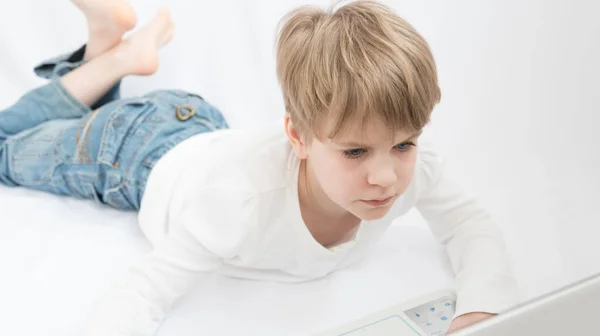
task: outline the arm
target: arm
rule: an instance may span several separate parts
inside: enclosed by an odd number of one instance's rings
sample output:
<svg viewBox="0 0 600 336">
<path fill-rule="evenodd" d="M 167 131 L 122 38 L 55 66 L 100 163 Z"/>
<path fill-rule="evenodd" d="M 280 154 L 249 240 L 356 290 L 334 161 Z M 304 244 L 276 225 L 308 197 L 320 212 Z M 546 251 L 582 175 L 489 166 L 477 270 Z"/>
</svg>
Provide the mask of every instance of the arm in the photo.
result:
<svg viewBox="0 0 600 336">
<path fill-rule="evenodd" d="M 184 294 L 187 290 L 198 278 L 204 272 L 214 268 L 221 264 L 220 259 L 207 250 L 186 229 L 182 229 L 172 233 L 137 265 L 131 268 L 125 280 L 112 287 L 107 294 L 96 305 L 91 316 L 87 322 L 83 334 L 87 336 L 139 336 L 154 335 L 171 307 L 174 301 Z"/>
<path fill-rule="evenodd" d="M 477 321 L 490 316 L 490 314 L 464 315 L 468 313 L 497 313 L 517 303 L 518 299 L 518 290 L 511 272 L 504 242 L 501 232 L 486 211 L 480 207 L 474 199 L 464 194 L 451 180 L 447 175 L 442 161 L 430 150 L 421 151 L 422 163 L 420 174 L 425 187 L 416 206 L 428 223 L 436 239 L 445 246 L 455 274 L 455 289 L 457 293 L 456 323 L 469 320 L 469 324 L 474 323 L 473 318 Z"/>
</svg>

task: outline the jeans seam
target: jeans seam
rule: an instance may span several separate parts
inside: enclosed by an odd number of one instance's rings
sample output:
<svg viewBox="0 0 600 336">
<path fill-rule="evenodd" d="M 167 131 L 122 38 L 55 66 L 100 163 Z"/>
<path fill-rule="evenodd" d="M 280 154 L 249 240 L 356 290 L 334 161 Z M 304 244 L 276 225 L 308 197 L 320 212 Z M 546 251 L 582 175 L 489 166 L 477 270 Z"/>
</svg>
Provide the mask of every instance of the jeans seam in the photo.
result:
<svg viewBox="0 0 600 336">
<path fill-rule="evenodd" d="M 92 199 L 100 203 L 103 203 L 99 196 L 98 195 L 94 186 L 93 183 L 84 183 L 88 188 L 89 186 L 92 195 Z"/>
<path fill-rule="evenodd" d="M 80 157 L 81 163 L 83 163 L 84 157 L 85 154 L 86 163 L 91 163 L 91 159 L 89 155 L 89 133 L 93 123 L 98 114 L 99 113 L 93 113 L 88 120 L 86 125 L 81 136 L 80 143 L 77 144 L 77 153 Z"/>
<path fill-rule="evenodd" d="M 115 110 L 111 112 L 109 117 L 107 119 L 101 136 L 101 140 L 98 153 L 99 153 L 98 159 L 97 161 L 104 164 L 113 167 L 114 163 L 106 162 L 103 159 L 104 148 L 106 147 L 107 140 L 106 138 L 108 130 L 111 126 L 114 120 L 116 115 L 122 111 L 125 104 L 120 104 Z M 115 162 L 117 161 L 117 156 L 114 159 Z"/>
<path fill-rule="evenodd" d="M 128 169 L 133 169 L 132 164 L 133 166 L 133 162 L 140 152 L 141 148 L 146 148 L 149 142 L 149 138 L 153 137 L 155 135 L 157 127 L 156 125 L 155 125 L 148 129 L 148 131 L 141 140 L 140 146 L 134 151 L 129 159 L 129 162 L 127 163 L 127 167 L 131 167 Z M 125 172 L 124 173 L 128 174 L 131 172 Z"/>
<path fill-rule="evenodd" d="M 86 195 L 81 194 L 79 191 L 85 192 L 88 186 L 92 186 L 92 198 L 95 198 L 93 194 L 95 193 L 95 189 L 92 182 L 88 182 L 94 178 L 94 177 L 87 173 L 75 172 L 69 172 L 64 174 L 64 180 L 66 184 L 73 192 L 82 197 L 87 199 Z M 77 188 L 77 186 L 81 186 L 81 188 Z"/>
<path fill-rule="evenodd" d="M 89 120 L 92 116 L 94 114 L 88 114 L 80 119 L 75 136 L 76 145 L 75 148 L 75 154 L 74 152 L 72 163 L 82 163 L 83 160 L 80 156 L 80 149 L 82 140 L 83 132 Z"/>
<path fill-rule="evenodd" d="M 11 138 L 3 143 L 7 145 L 8 169 L 8 173 L 10 177 L 22 185 L 40 185 L 53 183 L 52 182 L 54 174 L 59 166 L 65 163 L 63 158 L 57 156 L 48 171 L 44 176 L 45 178 L 34 182 L 23 177 L 23 175 L 17 172 L 19 166 L 19 158 L 16 154 L 12 153 L 12 149 L 16 146 L 23 145 L 23 141 L 15 141 L 14 138 Z M 60 155 L 57 153 L 60 147 L 57 140 L 52 153 L 44 153 L 43 156 L 51 156 Z M 55 137 L 58 139 L 62 139 L 65 133 L 63 130 Z M 40 153 L 36 156 L 40 159 Z"/>
<path fill-rule="evenodd" d="M 11 168 L 9 165 L 9 173 L 12 172 L 9 176 L 12 175 L 12 178 L 20 184 L 22 185 L 35 186 L 41 185 L 48 184 L 52 182 L 53 176 L 57 168 L 63 163 L 59 160 L 56 160 L 49 170 L 47 175 L 46 173 L 43 178 L 33 181 L 27 179 L 21 174 L 16 172 L 14 162 Z"/>
</svg>

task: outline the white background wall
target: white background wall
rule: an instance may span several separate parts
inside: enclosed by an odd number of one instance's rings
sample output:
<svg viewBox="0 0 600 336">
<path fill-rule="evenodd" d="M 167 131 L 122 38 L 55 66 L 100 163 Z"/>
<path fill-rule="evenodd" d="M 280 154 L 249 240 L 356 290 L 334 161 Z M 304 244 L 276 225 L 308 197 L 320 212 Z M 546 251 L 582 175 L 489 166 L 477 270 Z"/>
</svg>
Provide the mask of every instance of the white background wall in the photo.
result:
<svg viewBox="0 0 600 336">
<path fill-rule="evenodd" d="M 443 96 L 441 104 L 436 108 L 427 136 L 437 141 L 440 152 L 448 156 L 453 171 L 466 188 L 480 195 L 483 203 L 494 213 L 506 235 L 518 278 L 527 297 L 533 297 L 591 273 L 600 271 L 599 247 L 600 149 L 598 79 L 600 75 L 600 35 L 600 2 L 579 0 L 488 0 L 447 0 L 405 1 L 385 1 L 411 22 L 429 41 L 437 59 Z M 273 44 L 277 22 L 286 11 L 307 1 L 299 0 L 205 1 L 169 0 L 177 24 L 174 42 L 162 53 L 162 69 L 151 78 L 128 78 L 124 84 L 124 95 L 133 95 L 157 88 L 178 88 L 198 92 L 221 108 L 233 127 L 243 127 L 281 116 L 283 111 L 274 69 Z M 0 108 L 11 104 L 26 90 L 44 82 L 34 77 L 31 69 L 40 60 L 78 47 L 87 37 L 83 17 L 68 1 L 28 0 L 14 1 L 0 0 Z M 132 0 L 142 22 L 150 18 L 161 2 L 156 0 Z M 311 2 L 326 5 L 330 1 Z"/>
</svg>

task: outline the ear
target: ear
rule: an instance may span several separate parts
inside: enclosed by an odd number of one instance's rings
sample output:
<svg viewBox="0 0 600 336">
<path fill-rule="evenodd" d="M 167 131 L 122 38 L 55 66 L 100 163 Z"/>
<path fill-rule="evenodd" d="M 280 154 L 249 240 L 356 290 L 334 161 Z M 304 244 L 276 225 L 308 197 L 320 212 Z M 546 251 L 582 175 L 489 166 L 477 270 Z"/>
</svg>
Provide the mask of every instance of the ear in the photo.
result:
<svg viewBox="0 0 600 336">
<path fill-rule="evenodd" d="M 289 113 L 286 113 L 284 118 L 285 130 L 291 144 L 296 154 L 299 159 L 307 159 L 307 149 L 305 144 L 299 131 L 295 127 L 292 122 Z"/>
</svg>

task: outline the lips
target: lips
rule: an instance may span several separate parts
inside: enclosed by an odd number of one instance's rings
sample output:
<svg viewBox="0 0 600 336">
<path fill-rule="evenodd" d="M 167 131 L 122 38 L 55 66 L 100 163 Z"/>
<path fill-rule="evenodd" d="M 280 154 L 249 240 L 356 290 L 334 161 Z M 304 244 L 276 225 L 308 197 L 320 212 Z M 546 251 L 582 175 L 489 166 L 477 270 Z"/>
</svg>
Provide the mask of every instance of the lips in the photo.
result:
<svg viewBox="0 0 600 336">
<path fill-rule="evenodd" d="M 364 203 L 373 206 L 383 206 L 389 203 L 394 197 L 395 196 L 389 196 L 391 197 L 381 199 L 369 200 L 360 200 Z"/>
</svg>

